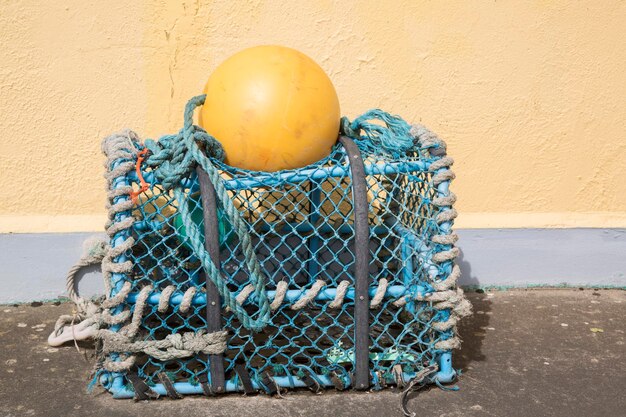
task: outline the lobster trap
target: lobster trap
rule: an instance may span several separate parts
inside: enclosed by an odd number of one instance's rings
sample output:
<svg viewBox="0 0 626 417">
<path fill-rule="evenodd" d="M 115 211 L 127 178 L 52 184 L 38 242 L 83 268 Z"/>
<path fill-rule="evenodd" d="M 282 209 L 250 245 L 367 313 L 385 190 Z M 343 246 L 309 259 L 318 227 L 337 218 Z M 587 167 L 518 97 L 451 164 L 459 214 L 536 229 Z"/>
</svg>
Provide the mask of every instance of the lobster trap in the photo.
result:
<svg viewBox="0 0 626 417">
<path fill-rule="evenodd" d="M 109 137 L 103 142 L 109 188 L 109 222 L 110 250 L 102 265 L 109 292 L 103 304 L 99 382 L 117 398 L 145 399 L 155 395 L 214 394 L 234 391 L 275 393 L 284 388 L 307 387 L 315 391 L 328 387 L 364 389 L 402 386 L 421 374 L 426 382 L 447 383 L 455 379 L 451 353 L 460 343 L 455 331 L 458 318 L 469 313 L 469 305 L 455 285 L 460 271 L 454 264 L 456 235 L 452 233 L 454 195 L 448 190 L 452 174 L 444 143 L 422 126 L 413 126 L 379 111 L 362 116 L 351 123 L 343 119 L 341 135 L 328 157 L 307 167 L 276 172 L 249 172 L 223 164 L 221 149 L 212 137 L 192 123 L 193 108 L 203 102 L 200 96 L 188 104 L 184 127 L 179 134 L 143 143 L 129 130 Z"/>
</svg>

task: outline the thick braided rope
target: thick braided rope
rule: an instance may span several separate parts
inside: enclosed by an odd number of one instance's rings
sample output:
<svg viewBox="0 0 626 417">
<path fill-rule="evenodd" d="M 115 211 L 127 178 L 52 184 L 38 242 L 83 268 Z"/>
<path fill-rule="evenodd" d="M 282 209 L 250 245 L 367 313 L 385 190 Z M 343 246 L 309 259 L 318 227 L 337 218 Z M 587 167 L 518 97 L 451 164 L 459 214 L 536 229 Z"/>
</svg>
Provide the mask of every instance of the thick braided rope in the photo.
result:
<svg viewBox="0 0 626 417">
<path fill-rule="evenodd" d="M 114 183 L 117 178 L 124 177 L 133 170 L 136 158 L 138 137 L 135 133 L 127 130 L 107 137 L 102 144 L 102 150 L 106 157 L 105 168 L 105 178 L 107 182 L 107 212 L 108 218 L 105 228 L 110 240 L 119 235 L 120 232 L 125 232 L 132 227 L 134 220 L 129 212 L 134 205 L 130 196 L 133 187 L 127 186 L 117 187 Z M 107 297 L 98 309 L 90 311 L 86 319 L 98 328 L 104 324 L 109 325 L 121 325 L 131 317 L 128 309 L 112 316 L 111 311 L 122 303 L 131 290 L 131 283 L 126 281 L 116 296 L 111 297 L 112 289 L 111 285 L 113 273 L 129 273 L 133 266 L 130 261 L 118 262 L 115 259 L 126 251 L 131 249 L 135 240 L 127 233 L 125 239 L 112 248 L 107 245 L 101 258 L 103 275 Z M 115 362 L 108 357 L 101 366 L 111 371 L 119 371 L 126 370 L 135 363 L 135 356 L 123 354 Z M 125 213 L 129 216 L 119 221 L 118 214 Z"/>
<path fill-rule="evenodd" d="M 76 276 L 81 269 L 88 266 L 100 263 L 105 255 L 108 248 L 106 240 L 99 236 L 94 236 L 87 239 L 83 242 L 83 253 L 80 259 L 71 267 L 66 276 L 66 288 L 68 296 L 76 306 L 78 317 L 66 315 L 61 317 L 57 323 L 57 333 L 59 328 L 71 321 L 73 321 L 77 318 L 81 318 L 94 312 L 97 307 L 91 302 L 80 296 L 77 290 L 76 281 Z"/>
<path fill-rule="evenodd" d="M 134 169 L 137 152 L 138 137 L 133 131 L 126 130 L 105 138 L 102 144 L 102 150 L 106 157 L 105 168 L 106 168 L 105 177 L 107 181 L 107 196 L 108 220 L 105 226 L 108 236 L 112 239 L 120 233 L 128 231 L 134 223 L 134 219 L 130 213 L 134 203 L 130 197 L 133 188 L 129 186 L 115 187 L 114 182 L 118 177 L 124 177 Z M 120 262 L 114 261 L 118 256 L 131 249 L 135 241 L 127 232 L 127 237 L 114 247 L 108 249 L 102 258 L 102 268 L 107 295 L 111 293 L 111 274 L 116 273 L 130 273 L 133 266 L 131 261 Z M 118 214 L 127 214 L 126 219 L 118 220 Z"/>
<path fill-rule="evenodd" d="M 244 327 L 251 330 L 258 331 L 262 330 L 269 322 L 270 310 L 269 304 L 266 293 L 264 289 L 264 284 L 257 282 L 255 288 L 260 287 L 261 291 L 255 291 L 255 295 L 259 294 L 263 294 L 262 298 L 257 298 L 260 302 L 259 319 L 252 319 L 230 290 L 228 289 L 226 281 L 222 279 L 220 271 L 215 265 L 207 251 L 206 251 L 202 242 L 202 236 L 196 225 L 191 219 L 191 215 L 186 204 L 181 204 L 179 208 L 193 251 L 200 260 L 208 276 L 215 285 L 228 308 L 233 311 Z M 182 190 L 174 189 L 175 198 L 180 201 L 184 201 L 185 196 Z"/>
<path fill-rule="evenodd" d="M 130 311 L 126 310 L 116 315 L 111 315 L 110 310 L 123 302 L 129 294 L 132 286 L 130 282 L 126 282 L 122 288 L 116 295 L 104 301 L 101 306 L 101 311 L 88 316 L 85 320 L 99 328 L 104 324 L 111 325 L 120 325 L 131 319 L 118 333 L 105 329 L 97 330 L 95 337 L 101 339 L 105 347 L 102 354 L 122 352 L 122 360 L 114 361 L 109 358 L 102 363 L 102 367 L 108 371 L 117 372 L 127 371 L 136 361 L 136 353 L 143 352 L 161 360 L 189 357 L 201 352 L 208 353 L 222 353 L 226 348 L 226 331 L 221 331 L 208 334 L 200 333 L 192 333 L 180 335 L 169 335 L 163 340 L 136 340 L 141 323 L 145 314 L 148 298 L 153 289 L 150 285 L 143 287 L 137 297 L 134 310 L 131 317 Z M 196 290 L 194 286 L 187 290 L 179 307 L 179 311 L 183 312 L 188 310 Z M 169 305 L 170 298 L 174 291 L 175 287 L 171 286 L 165 289 L 159 304 L 159 311 L 162 311 L 162 304 Z"/>
<path fill-rule="evenodd" d="M 129 273 L 133 264 L 129 261 L 117 263 L 114 259 L 125 251 L 131 248 L 134 242 L 132 238 L 128 238 L 120 244 L 114 248 L 109 247 L 106 241 L 99 238 L 90 238 L 84 242 L 84 252 L 79 262 L 69 270 L 66 279 L 66 285 L 69 297 L 77 305 L 78 316 L 62 315 L 55 325 L 55 333 L 58 335 L 62 328 L 70 323 L 74 323 L 78 319 L 84 319 L 98 325 L 102 323 L 111 324 L 120 324 L 129 316 L 123 312 L 115 316 L 111 316 L 107 306 L 116 306 L 120 303 L 112 303 L 110 298 L 111 290 L 111 273 Z M 132 217 L 119 221 L 115 220 L 117 215 L 132 208 L 132 201 L 122 201 L 114 204 L 114 200 L 120 197 L 128 197 L 133 189 L 128 186 L 114 188 L 114 182 L 116 178 L 126 176 L 134 167 L 134 161 L 136 157 L 136 145 L 138 138 L 133 132 L 126 130 L 106 137 L 102 144 L 102 150 L 107 158 L 105 164 L 105 178 L 107 182 L 107 204 L 108 218 L 105 228 L 110 238 L 115 235 L 132 227 L 133 221 Z M 75 276 L 82 267 L 102 262 L 102 269 L 107 298 L 100 307 L 80 297 L 76 290 Z M 125 286 L 121 292 L 127 295 L 130 290 L 130 286 Z M 114 297 L 116 302 L 119 297 Z M 106 310 L 103 315 L 102 309 Z"/>
<path fill-rule="evenodd" d="M 122 352 L 122 360 L 114 361 L 108 358 L 103 362 L 102 367 L 110 372 L 120 372 L 128 370 L 136 361 L 136 353 L 144 352 L 160 360 L 166 360 L 179 358 L 190 357 L 198 353 L 222 353 L 226 348 L 226 341 L 227 333 L 223 331 L 206 334 L 202 332 L 168 336 L 163 340 L 137 340 L 138 332 L 145 313 L 148 298 L 153 289 L 150 285 L 143 287 L 137 297 L 132 317 L 128 309 L 116 315 L 111 315 L 110 310 L 123 302 L 129 294 L 132 286 L 130 282 L 126 282 L 122 288 L 116 295 L 104 301 L 101 306 L 102 310 L 84 319 L 99 328 L 104 324 L 111 325 L 119 325 L 132 320 L 117 333 L 106 329 L 97 330 L 95 337 L 103 340 L 104 348 L 103 354 Z M 193 297 L 197 291 L 195 287 L 190 287 L 184 295 L 178 310 L 184 313 L 190 307 Z M 164 313 L 163 305 L 169 306 L 170 298 L 174 292 L 175 286 L 169 286 L 163 290 L 159 305 L 159 311 Z"/>
<path fill-rule="evenodd" d="M 279 308 L 285 297 L 286 293 L 288 289 L 288 282 L 283 280 L 278 282 L 277 285 L 274 299 L 270 305 L 271 310 L 274 311 Z M 242 300 L 242 302 L 246 300 Z"/>
<path fill-rule="evenodd" d="M 290 308 L 293 310 L 297 310 L 301 309 L 307 305 L 314 300 L 317 295 L 325 285 L 325 282 L 322 280 L 316 280 L 312 287 L 301 296 Z"/>
<path fill-rule="evenodd" d="M 432 255 L 432 263 L 441 264 L 447 262 L 453 262 L 452 269 L 445 279 L 433 282 L 433 288 L 437 291 L 422 299 L 433 303 L 433 308 L 440 310 L 449 309 L 449 319 L 431 323 L 432 327 L 440 332 L 454 330 L 454 336 L 447 339 L 438 341 L 435 345 L 435 349 L 448 350 L 458 348 L 461 342 L 456 333 L 456 324 L 460 318 L 471 315 L 471 305 L 464 295 L 462 289 L 452 290 L 456 285 L 461 273 L 459 266 L 453 263 L 459 253 L 459 249 L 454 246 L 458 239 L 457 234 L 435 234 L 430 241 L 436 244 L 449 247 Z M 453 159 L 445 155 L 446 145 L 437 135 L 421 125 L 413 125 L 410 131 L 419 147 L 430 150 L 431 154 L 437 154 L 438 158 L 429 165 L 429 172 L 433 174 L 432 179 L 433 186 L 437 187 L 444 182 L 453 180 L 455 176 L 450 167 L 454 163 Z M 440 209 L 435 219 L 438 224 L 453 221 L 457 216 L 457 211 L 452 207 L 456 200 L 456 196 L 449 191 L 447 196 L 438 196 L 432 200 L 432 204 Z"/>
<path fill-rule="evenodd" d="M 108 219 L 105 229 L 111 240 L 119 236 L 124 236 L 124 240 L 118 241 L 115 247 L 109 247 L 102 260 L 102 268 L 107 295 L 108 298 L 112 291 L 111 285 L 113 273 L 128 274 L 132 271 L 133 265 L 129 259 L 123 262 L 115 261 L 118 257 L 133 247 L 135 241 L 131 236 L 130 231 L 135 221 L 130 212 L 133 206 L 133 202 L 130 196 L 132 192 L 132 187 L 128 186 L 117 187 L 115 183 L 116 179 L 126 177 L 134 168 L 137 152 L 138 137 L 134 132 L 127 130 L 107 137 L 102 144 L 102 150 L 106 157 L 105 167 L 106 167 L 105 177 L 107 181 L 107 195 Z M 113 299 L 105 300 L 102 306 L 103 310 L 101 317 L 107 324 L 123 324 L 130 316 L 130 312 L 124 311 L 112 316 L 111 311 L 122 303 L 130 289 L 131 284 L 127 281 Z M 120 219 L 120 214 L 126 214 L 126 218 Z"/>
<path fill-rule="evenodd" d="M 128 274 L 132 269 L 131 261 L 119 262 L 114 260 L 133 246 L 134 240 L 129 236 L 114 247 L 108 246 L 105 241 L 92 239 L 85 242 L 84 253 L 79 262 L 68 272 L 67 283 L 68 294 L 83 314 L 87 325 L 93 325 L 99 328 L 103 325 L 122 325 L 130 319 L 118 332 L 102 329 L 97 331 L 96 337 L 102 339 L 105 347 L 103 353 L 121 352 L 118 360 L 113 360 L 109 357 L 101 364 L 104 369 L 114 372 L 121 372 L 129 369 L 137 361 L 134 353 L 143 352 L 162 360 L 193 356 L 198 352 L 213 353 L 222 353 L 226 347 L 226 332 L 169 335 L 165 340 L 149 341 L 139 341 L 135 340 L 143 318 L 148 298 L 152 290 L 150 285 L 143 287 L 138 295 L 132 315 L 128 309 L 113 315 L 110 311 L 122 304 L 131 291 L 132 284 L 127 280 L 118 292 L 111 298 L 111 274 L 116 273 Z M 134 167 L 136 158 L 138 137 L 132 132 L 126 131 L 105 138 L 102 148 L 107 157 L 106 166 L 108 220 L 106 226 L 107 235 L 112 239 L 132 227 L 134 220 L 131 216 L 118 221 L 118 214 L 126 213 L 134 207 L 130 195 L 133 188 L 128 186 L 115 187 L 114 182 L 117 178 L 126 176 Z M 75 274 L 83 267 L 101 261 L 105 284 L 107 291 L 107 297 L 99 307 L 82 299 L 75 290 Z M 184 313 L 189 309 L 196 291 L 196 287 L 192 287 L 185 292 L 179 310 Z M 75 320 L 75 316 L 61 316 L 54 327 L 57 334 L 62 327 Z M 172 294 L 174 289 L 167 287 L 164 293 Z M 169 303 L 169 295 L 162 299 Z"/>
<path fill-rule="evenodd" d="M 360 116 L 351 122 L 345 117 L 341 118 L 340 128 L 343 133 L 348 136 L 355 139 L 366 139 L 374 143 L 391 152 L 403 152 L 414 148 L 414 144 L 413 139 L 410 134 L 410 125 L 400 117 L 391 115 L 379 109 L 372 109 Z M 384 126 L 379 123 L 371 123 L 372 120 L 384 123 Z M 363 136 L 360 135 L 363 131 Z"/>
<path fill-rule="evenodd" d="M 347 280 L 342 280 L 338 285 L 336 291 L 335 297 L 333 301 L 329 303 L 328 308 L 340 308 L 347 293 L 348 288 L 351 283 Z"/>
<path fill-rule="evenodd" d="M 301 291 L 300 295 L 296 301 L 289 307 L 292 310 L 299 310 L 305 307 L 313 301 L 324 288 L 326 285 L 323 280 L 316 280 L 314 284 L 309 288 Z M 345 300 L 348 291 L 351 286 L 349 280 L 343 280 L 337 286 L 334 299 L 328 303 L 328 308 L 340 308 Z M 382 277 L 378 282 L 375 293 L 370 302 L 370 308 L 373 309 L 380 307 L 388 288 L 388 280 Z M 277 310 L 283 302 L 285 298 L 288 288 L 287 281 L 279 281 L 277 286 L 273 300 L 270 305 L 271 312 Z M 252 285 L 248 283 L 239 293 L 236 297 L 238 303 L 243 305 L 252 293 L 254 289 Z M 159 304 L 168 305 L 172 292 L 166 289 L 162 293 Z"/>
<path fill-rule="evenodd" d="M 112 360 L 110 356 L 105 359 L 101 365 L 102 369 L 112 372 L 123 372 L 127 371 L 132 367 L 133 367 L 136 361 L 136 355 L 130 355 L 122 353 L 118 355 L 118 360 Z"/>
<path fill-rule="evenodd" d="M 212 182 L 225 214 L 239 239 L 245 262 L 251 277 L 251 282 L 255 287 L 254 293 L 259 306 L 258 318 L 253 321 L 237 301 L 233 300 L 224 280 L 205 249 L 199 232 L 195 223 L 191 221 L 191 217 L 186 204 L 182 205 L 183 220 L 187 229 L 191 228 L 195 236 L 191 236 L 196 255 L 202 260 L 203 266 L 212 271 L 212 280 L 219 281 L 218 289 L 223 288 L 220 293 L 225 299 L 230 308 L 234 310 L 238 317 L 247 328 L 254 330 L 261 330 L 269 323 L 270 309 L 265 286 L 266 281 L 252 243 L 247 225 L 232 201 L 224 185 L 223 180 L 219 172 L 200 149 L 191 136 L 193 112 L 196 107 L 204 103 L 204 96 L 193 98 L 187 105 L 185 119 L 185 130 L 187 134 L 182 136 L 186 139 L 188 149 L 193 157 L 207 174 Z"/>
<path fill-rule="evenodd" d="M 226 347 L 226 332 L 213 333 L 201 336 L 193 333 L 183 334 L 183 340 L 194 339 L 188 343 L 180 345 L 180 335 L 171 335 L 162 340 L 135 340 L 145 312 L 148 298 L 153 290 L 152 286 L 144 286 L 137 297 L 131 322 L 118 332 L 99 330 L 96 337 L 102 339 L 105 345 L 104 353 L 125 352 L 124 358 L 120 361 L 105 361 L 103 367 L 110 371 L 120 372 L 128 369 L 137 361 L 134 354 L 142 352 L 161 360 L 189 357 L 199 352 L 210 353 L 222 353 Z M 129 310 L 113 316 L 109 310 L 121 304 L 130 293 L 131 283 L 127 281 L 117 295 L 104 301 L 102 306 L 104 310 L 88 318 L 89 321 L 99 326 L 103 324 L 122 324 L 132 317 Z M 463 296 L 454 291 L 435 293 L 425 300 L 435 302 L 438 309 L 449 308 L 462 309 L 455 299 Z M 302 309 L 312 301 L 324 287 L 324 282 L 318 279 L 312 287 L 302 292 L 300 298 L 289 308 L 293 310 Z M 340 308 L 351 285 L 347 279 L 338 285 L 335 298 L 329 304 L 329 308 Z M 162 290 L 157 309 L 161 313 L 166 312 L 170 305 L 170 301 L 176 290 L 176 286 L 171 285 Z M 388 282 L 385 278 L 379 280 L 375 294 L 371 301 L 370 308 L 378 308 L 386 293 Z M 188 310 L 197 291 L 195 287 L 189 287 L 184 294 L 178 310 L 183 313 Z M 272 302 L 272 310 L 277 309 L 284 300 L 288 283 L 280 281 L 274 299 L 277 303 Z M 247 285 L 236 297 L 239 304 L 243 304 L 253 292 L 252 285 Z M 450 329 L 456 322 L 456 318 L 444 323 L 434 323 L 432 327 L 442 331 Z"/>
<path fill-rule="evenodd" d="M 145 145 L 152 153 L 145 161 L 151 167 L 165 189 L 173 189 L 175 198 L 180 202 L 179 209 L 194 254 L 199 258 L 209 278 L 216 286 L 227 306 L 231 309 L 246 328 L 257 331 L 261 330 L 268 324 L 270 317 L 270 308 L 265 289 L 265 279 L 251 241 L 247 225 L 236 208 L 223 184 L 223 180 L 219 172 L 200 148 L 198 142 L 204 146 L 209 154 L 219 160 L 224 158 L 223 149 L 214 138 L 193 124 L 193 115 L 195 108 L 203 104 L 205 95 L 192 98 L 186 105 L 184 119 L 184 127 L 178 135 L 165 136 L 157 142 L 146 140 Z M 252 318 L 237 301 L 228 287 L 220 272 L 205 249 L 201 231 L 192 220 L 189 209 L 185 203 L 187 198 L 181 186 L 181 182 L 192 170 L 197 163 L 202 167 L 212 182 L 225 214 L 239 239 L 259 307 L 256 320 Z"/>
<path fill-rule="evenodd" d="M 224 352 L 226 348 L 226 343 L 227 331 L 221 331 L 207 334 L 204 331 L 172 334 L 161 340 L 145 340 L 131 341 L 126 337 L 118 333 L 107 330 L 99 330 L 98 337 L 103 340 L 103 353 L 108 354 L 114 352 L 125 352 L 134 354 L 143 352 L 161 361 L 190 357 L 198 353 L 213 354 L 220 354 Z"/>
</svg>

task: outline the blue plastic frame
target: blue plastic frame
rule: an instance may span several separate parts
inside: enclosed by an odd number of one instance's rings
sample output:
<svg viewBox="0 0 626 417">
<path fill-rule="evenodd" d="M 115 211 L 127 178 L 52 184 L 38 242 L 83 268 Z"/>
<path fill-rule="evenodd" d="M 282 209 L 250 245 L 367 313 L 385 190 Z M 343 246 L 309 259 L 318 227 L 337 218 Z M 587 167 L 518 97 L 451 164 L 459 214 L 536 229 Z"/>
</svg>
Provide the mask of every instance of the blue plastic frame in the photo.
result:
<svg viewBox="0 0 626 417">
<path fill-rule="evenodd" d="M 261 173 L 244 178 L 238 178 L 223 181 L 227 190 L 251 189 L 263 186 L 272 186 L 277 175 L 286 182 L 321 181 L 330 177 L 342 177 L 351 175 L 349 170 L 341 165 L 328 167 L 300 170 L 298 174 L 288 171 L 275 173 L 271 176 Z M 394 285 L 387 289 L 386 297 L 398 298 L 410 294 L 411 298 L 427 295 L 434 290 L 430 287 L 411 285 L 414 272 L 411 256 L 417 252 L 427 258 L 426 248 L 420 247 L 421 243 L 410 233 L 399 230 L 403 237 L 401 250 L 404 260 L 402 273 L 408 285 L 402 286 Z M 366 175 L 406 173 L 428 171 L 430 164 L 440 158 L 435 158 L 425 161 L 395 162 L 384 164 L 370 164 L 365 166 Z M 132 398 L 135 393 L 124 384 L 124 374 L 104 372 L 100 377 L 100 383 L 113 394 L 113 398 Z M 457 373 L 452 365 L 452 351 L 441 351 L 437 358 L 439 369 L 437 373 L 430 378 L 430 382 L 449 383 L 456 379 Z M 291 388 L 306 387 L 305 383 L 295 375 L 274 377 L 276 384 L 281 387 Z M 202 386 L 184 382 L 175 382 L 174 387 L 179 394 L 203 394 Z M 126 187 L 139 180 L 132 171 L 126 176 L 115 178 L 113 182 L 113 188 Z M 111 297 L 115 296 L 121 289 L 126 279 L 124 274 L 114 273 L 112 277 Z M 323 288 L 317 296 L 318 300 L 332 300 L 335 295 L 336 288 Z M 226 392 L 241 391 L 237 375 L 226 382 Z M 128 231 L 120 231 L 111 240 L 114 248 L 130 236 Z M 330 387 L 335 386 L 328 376 L 318 374 L 313 376 L 321 386 Z M 449 181 L 445 181 L 437 186 L 437 197 L 449 196 Z M 299 290 L 289 290 L 285 298 L 288 303 L 297 300 L 303 293 Z M 192 304 L 197 305 L 206 304 L 206 294 L 195 294 Z M 159 395 L 167 395 L 163 384 L 156 384 L 150 388 Z M 153 186 L 157 181 L 153 174 L 148 172 L 143 174 L 144 180 Z M 181 302 L 183 293 L 174 293 L 170 299 L 170 304 L 175 305 Z M 151 304 L 158 304 L 160 292 L 153 292 L 147 301 Z M 451 222 L 444 222 L 440 226 L 444 234 L 450 234 L 452 226 Z M 158 226 L 139 221 L 133 226 L 138 229 Z M 120 221 L 131 215 L 129 211 L 118 214 L 115 220 Z M 294 226 L 299 231 L 311 230 L 308 223 Z M 450 273 L 452 269 L 452 262 L 445 262 L 443 266 L 446 273 Z M 406 383 L 416 375 L 413 373 L 402 373 Z M 128 200 L 128 196 L 123 195 L 115 198 L 114 203 Z M 348 376 L 343 376 L 345 387 L 350 387 L 352 382 Z M 127 299 L 132 304 L 135 300 L 138 293 L 131 293 Z M 441 310 L 442 319 L 447 319 L 450 314 L 449 310 Z M 346 298 L 354 300 L 354 289 L 349 289 Z M 253 377 L 252 382 L 255 389 L 264 389 Z M 123 253 L 114 261 L 123 262 L 128 259 Z M 312 259 L 308 266 L 309 270 L 316 268 L 316 262 Z M 190 188 L 192 179 L 187 179 L 183 185 Z M 314 195 L 312 204 L 319 204 L 319 197 Z M 376 386 L 377 375 L 371 373 L 372 380 Z M 370 288 L 370 297 L 375 294 L 377 288 Z M 437 170 L 434 174 L 449 170 L 445 167 Z M 115 315 L 121 311 L 121 306 L 111 312 Z M 372 226 L 371 233 L 383 232 Z M 275 291 L 268 291 L 269 298 L 273 299 Z M 110 326 L 113 331 L 119 330 L 120 325 Z M 444 245 L 442 250 L 451 250 L 451 245 Z M 119 165 L 122 161 L 115 161 L 113 168 Z M 250 297 L 247 302 L 254 302 L 254 297 Z M 316 245 L 313 240 L 310 245 Z M 119 359 L 114 355 L 113 360 Z"/>
</svg>

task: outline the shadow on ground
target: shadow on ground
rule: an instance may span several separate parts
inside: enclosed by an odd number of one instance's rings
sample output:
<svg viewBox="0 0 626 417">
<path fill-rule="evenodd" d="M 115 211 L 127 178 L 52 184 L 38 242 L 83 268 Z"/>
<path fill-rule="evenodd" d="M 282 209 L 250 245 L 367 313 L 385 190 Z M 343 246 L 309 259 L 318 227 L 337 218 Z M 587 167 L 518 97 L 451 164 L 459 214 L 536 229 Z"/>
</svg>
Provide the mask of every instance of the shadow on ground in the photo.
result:
<svg viewBox="0 0 626 417">
<path fill-rule="evenodd" d="M 476 312 L 473 318 L 461 323 L 460 328 L 464 341 L 461 351 L 455 352 L 455 365 L 465 370 L 458 383 L 460 391 L 452 392 L 434 389 L 419 393 L 408 405 L 417 415 L 454 416 L 522 416 L 526 417 L 619 416 L 626 407 L 626 401 L 622 391 L 626 379 L 621 366 L 626 358 L 625 336 L 626 292 L 618 290 L 562 290 L 527 290 L 468 293 Z M 247 397 L 235 394 L 215 398 L 187 397 L 182 400 L 162 399 L 150 402 L 134 402 L 130 400 L 115 400 L 108 394 L 98 389 L 92 394 L 87 394 L 86 389 L 93 364 L 86 362 L 72 345 L 49 349 L 45 341 L 59 315 L 71 313 L 71 304 L 35 304 L 31 306 L 0 306 L 0 417 L 40 416 L 108 416 L 192 417 L 209 415 L 226 417 L 255 416 L 400 416 L 400 394 L 393 389 L 363 393 L 326 391 L 319 396 L 305 391 L 287 393 L 282 400 L 261 395 Z"/>
<path fill-rule="evenodd" d="M 491 301 L 487 292 L 480 288 L 480 283 L 479 278 L 473 275 L 471 265 L 461 250 L 457 259 L 457 263 L 461 269 L 462 275 L 461 280 L 466 288 L 465 292 L 473 307 L 473 315 L 462 320 L 458 327 L 459 335 L 463 343 L 460 351 L 455 354 L 454 361 L 454 366 L 464 372 L 468 371 L 468 367 L 473 363 L 483 361 L 486 359 L 482 349 L 484 340 L 487 335 L 486 330 L 489 326 L 490 318 L 492 314 Z"/>
</svg>

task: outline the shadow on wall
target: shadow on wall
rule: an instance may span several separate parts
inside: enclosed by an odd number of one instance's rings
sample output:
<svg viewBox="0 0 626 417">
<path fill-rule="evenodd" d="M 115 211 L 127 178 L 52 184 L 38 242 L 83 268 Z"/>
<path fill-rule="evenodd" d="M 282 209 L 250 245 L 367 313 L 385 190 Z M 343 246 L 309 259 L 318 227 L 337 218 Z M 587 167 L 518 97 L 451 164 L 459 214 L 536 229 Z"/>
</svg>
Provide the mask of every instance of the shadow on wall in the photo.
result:
<svg viewBox="0 0 626 417">
<path fill-rule="evenodd" d="M 480 283 L 478 277 L 472 275 L 472 270 L 470 262 L 465 258 L 465 255 L 462 249 L 460 249 L 460 253 L 456 260 L 456 262 L 461 269 L 461 276 L 459 280 L 459 285 L 465 288 L 466 291 L 478 289 L 480 288 Z"/>
<path fill-rule="evenodd" d="M 463 342 L 460 350 L 456 352 L 455 361 L 455 366 L 464 371 L 471 371 L 471 366 L 473 362 L 485 361 L 485 357 L 482 352 L 482 347 L 486 332 L 489 323 L 491 311 L 491 301 L 483 289 L 481 289 L 478 277 L 472 275 L 471 264 L 465 257 L 462 249 L 456 262 L 461 269 L 460 285 L 465 287 L 466 296 L 472 304 L 473 308 L 473 315 L 465 318 L 460 321 L 458 328 L 459 334 Z"/>
</svg>

